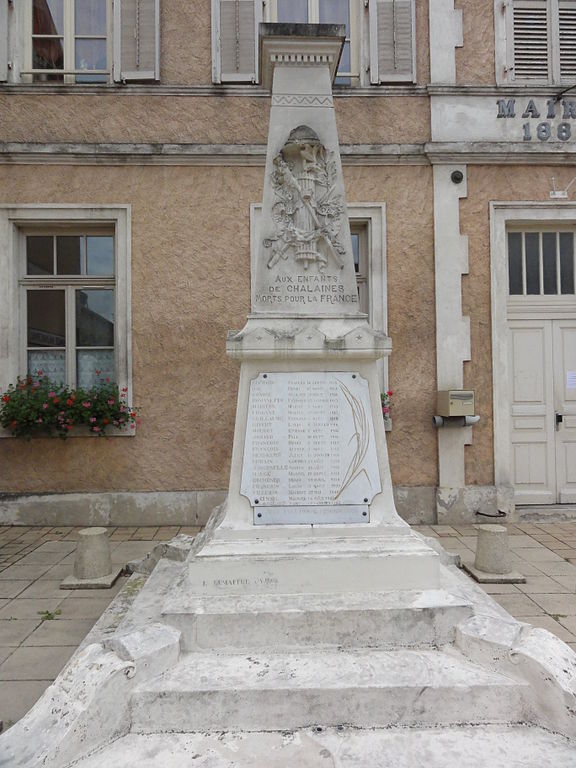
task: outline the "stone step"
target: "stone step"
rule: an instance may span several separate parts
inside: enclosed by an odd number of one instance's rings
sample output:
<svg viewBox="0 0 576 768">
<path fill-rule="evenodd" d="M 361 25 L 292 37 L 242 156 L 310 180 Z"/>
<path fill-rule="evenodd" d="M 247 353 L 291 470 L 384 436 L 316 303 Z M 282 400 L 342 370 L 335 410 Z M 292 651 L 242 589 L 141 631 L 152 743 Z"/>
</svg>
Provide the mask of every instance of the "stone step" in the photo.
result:
<svg viewBox="0 0 576 768">
<path fill-rule="evenodd" d="M 181 643 L 184 650 L 233 649 L 259 649 L 319 646 L 396 648 L 436 647 L 455 642 L 455 626 L 472 616 L 472 605 L 443 590 L 428 590 L 338 595 L 272 595 L 188 597 L 179 607 L 172 603 L 172 608 L 163 610 L 163 620 L 182 631 Z"/>
<path fill-rule="evenodd" d="M 190 765 L 200 768 L 252 768 L 259 766 L 270 768 L 284 768 L 295 765 L 299 768 L 326 768 L 344 765 L 348 768 L 484 768 L 535 768 L 544 764 L 560 768 L 574 768 L 576 761 L 576 745 L 563 737 L 535 727 L 480 726 L 448 728 L 433 730 L 399 729 L 373 730 L 331 729 L 276 733 L 171 734 L 129 734 L 89 757 L 74 763 L 76 768 L 124 768 L 135 765 L 139 768 L 179 768 Z"/>
<path fill-rule="evenodd" d="M 369 728 L 396 726 L 429 726 L 463 724 L 525 722 L 531 720 L 527 685 L 471 663 L 455 651 L 404 650 L 390 651 L 360 649 L 354 650 L 326 650 L 276 653 L 255 652 L 247 654 L 219 652 L 185 654 L 177 666 L 169 672 L 135 689 L 131 700 L 132 730 L 141 733 L 170 731 L 289 730 L 317 725 L 325 727 L 342 725 Z"/>
</svg>

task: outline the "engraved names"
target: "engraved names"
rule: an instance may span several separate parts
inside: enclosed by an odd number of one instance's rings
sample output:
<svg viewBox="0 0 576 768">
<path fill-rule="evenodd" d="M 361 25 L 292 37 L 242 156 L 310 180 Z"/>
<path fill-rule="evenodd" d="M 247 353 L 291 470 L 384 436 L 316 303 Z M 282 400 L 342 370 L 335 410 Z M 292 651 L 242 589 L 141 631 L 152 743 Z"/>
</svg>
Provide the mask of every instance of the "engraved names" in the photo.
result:
<svg viewBox="0 0 576 768">
<path fill-rule="evenodd" d="M 260 374 L 251 384 L 242 479 L 242 491 L 255 507 L 282 506 L 334 505 L 367 503 L 380 488 L 379 478 L 370 411 L 367 382 L 356 374 L 345 372 L 281 373 Z"/>
</svg>

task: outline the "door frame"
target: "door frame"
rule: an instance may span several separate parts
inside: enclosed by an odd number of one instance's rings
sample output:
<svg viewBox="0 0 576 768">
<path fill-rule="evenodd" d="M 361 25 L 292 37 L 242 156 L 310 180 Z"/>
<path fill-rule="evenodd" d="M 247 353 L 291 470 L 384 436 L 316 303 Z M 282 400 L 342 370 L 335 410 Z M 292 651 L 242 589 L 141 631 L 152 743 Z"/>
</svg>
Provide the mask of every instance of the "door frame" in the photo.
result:
<svg viewBox="0 0 576 768">
<path fill-rule="evenodd" d="M 503 498 L 514 498 L 514 486 L 512 476 L 510 442 L 511 434 L 508 350 L 509 339 L 508 326 L 508 295 L 507 230 L 510 225 L 534 225 L 540 223 L 544 225 L 576 225 L 576 202 L 510 202 L 490 201 L 490 242 L 493 402 L 494 479 L 498 495 Z M 570 295 L 563 301 L 547 301 L 545 296 L 538 303 L 538 314 L 543 318 L 570 319 L 576 317 L 576 297 Z M 515 319 L 530 319 L 534 317 L 534 307 L 523 310 L 520 304 L 514 314 Z"/>
</svg>

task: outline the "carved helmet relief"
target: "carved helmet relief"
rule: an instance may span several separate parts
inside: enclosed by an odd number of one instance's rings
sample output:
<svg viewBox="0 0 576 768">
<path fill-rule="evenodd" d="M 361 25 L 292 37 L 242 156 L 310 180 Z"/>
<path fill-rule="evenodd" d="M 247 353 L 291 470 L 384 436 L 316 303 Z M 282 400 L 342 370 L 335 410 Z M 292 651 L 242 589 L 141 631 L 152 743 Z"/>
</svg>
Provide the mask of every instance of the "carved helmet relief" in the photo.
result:
<svg viewBox="0 0 576 768">
<path fill-rule="evenodd" d="M 313 264 L 322 272 L 331 261 L 341 270 L 344 265 L 345 249 L 339 239 L 344 209 L 343 196 L 337 190 L 337 167 L 332 152 L 328 152 L 310 127 L 302 125 L 293 130 L 283 148 L 274 160 L 271 182 L 275 200 L 272 207 L 272 219 L 275 231 L 263 240 L 263 246 L 271 251 L 266 265 L 271 269 L 281 260 L 292 259 L 306 271 Z"/>
</svg>

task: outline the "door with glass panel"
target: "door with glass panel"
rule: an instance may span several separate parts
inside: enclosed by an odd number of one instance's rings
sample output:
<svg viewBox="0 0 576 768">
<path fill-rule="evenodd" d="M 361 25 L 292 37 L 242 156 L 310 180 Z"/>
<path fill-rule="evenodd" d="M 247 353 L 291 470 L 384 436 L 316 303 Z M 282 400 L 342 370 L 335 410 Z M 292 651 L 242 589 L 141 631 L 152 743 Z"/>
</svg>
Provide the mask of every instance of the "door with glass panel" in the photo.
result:
<svg viewBox="0 0 576 768">
<path fill-rule="evenodd" d="M 105 230 L 88 230 L 83 232 L 63 231 L 59 233 L 33 232 L 25 234 L 20 282 L 22 294 L 23 361 L 21 368 L 32 376 L 41 371 L 56 383 L 65 383 L 73 387 L 90 387 L 102 379 L 116 380 L 115 340 L 115 254 L 113 233 Z"/>
<path fill-rule="evenodd" d="M 516 502 L 522 504 L 576 503 L 576 317 L 574 232 L 568 229 L 564 231 L 517 231 L 508 233 L 509 287 L 508 316 L 508 357 L 510 405 L 512 476 L 516 491 Z"/>
</svg>

